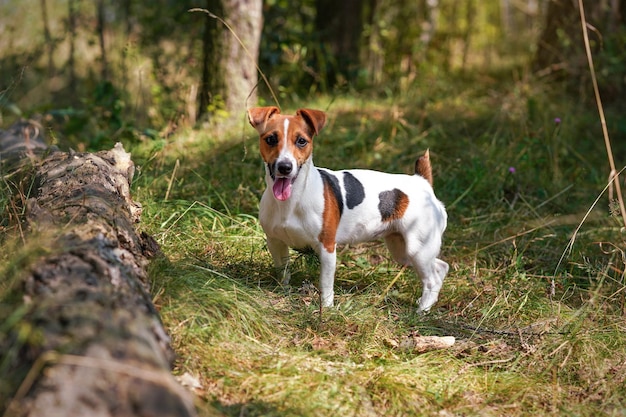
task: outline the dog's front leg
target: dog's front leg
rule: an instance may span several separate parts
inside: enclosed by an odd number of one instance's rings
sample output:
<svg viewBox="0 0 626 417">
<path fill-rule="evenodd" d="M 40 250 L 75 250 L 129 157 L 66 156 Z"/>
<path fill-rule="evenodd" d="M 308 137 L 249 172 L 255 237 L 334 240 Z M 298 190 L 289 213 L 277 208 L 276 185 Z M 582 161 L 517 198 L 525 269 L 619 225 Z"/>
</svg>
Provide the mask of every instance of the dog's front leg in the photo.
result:
<svg viewBox="0 0 626 417">
<path fill-rule="evenodd" d="M 267 236 L 267 245 L 274 262 L 277 273 L 282 285 L 288 285 L 290 280 L 289 263 L 289 247 L 285 243 L 278 239 Z"/>
<path fill-rule="evenodd" d="M 322 307 L 329 307 L 333 306 L 334 294 L 334 278 L 336 267 L 336 249 L 332 252 L 328 252 L 325 248 L 321 248 L 319 252 L 320 264 L 320 283 L 319 281 L 321 302 Z"/>
</svg>

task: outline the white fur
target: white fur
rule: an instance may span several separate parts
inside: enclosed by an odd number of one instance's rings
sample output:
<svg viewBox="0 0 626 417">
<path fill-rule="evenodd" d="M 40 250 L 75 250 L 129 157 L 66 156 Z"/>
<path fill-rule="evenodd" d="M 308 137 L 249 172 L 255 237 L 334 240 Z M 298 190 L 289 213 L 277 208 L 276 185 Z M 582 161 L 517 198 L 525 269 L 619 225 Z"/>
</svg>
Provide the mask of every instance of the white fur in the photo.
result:
<svg viewBox="0 0 626 417">
<path fill-rule="evenodd" d="M 365 200 L 351 210 L 346 206 L 346 191 L 343 186 L 343 171 L 325 170 L 337 178 L 341 187 L 344 206 L 336 237 L 337 244 L 356 243 L 383 238 L 395 261 L 403 264 L 413 266 L 422 280 L 423 290 L 419 305 L 419 311 L 428 311 L 436 301 L 445 276 L 448 271 L 448 264 L 438 258 L 447 219 L 447 215 L 443 205 L 435 196 L 432 188 L 426 180 L 418 175 L 391 174 L 368 170 L 347 170 L 361 182 L 365 190 Z M 290 177 L 297 177 L 293 184 L 291 197 L 285 201 L 279 201 L 272 195 L 273 180 L 266 169 L 267 188 L 261 199 L 259 218 L 267 237 L 267 243 L 276 267 L 282 271 L 284 285 L 289 281 L 288 263 L 290 247 L 298 248 L 311 247 L 318 253 L 321 262 L 320 283 L 321 302 L 323 306 L 332 306 L 334 295 L 333 287 L 336 263 L 336 250 L 330 253 L 326 250 L 318 239 L 322 228 L 324 204 L 324 186 L 322 178 L 310 157 L 297 173 L 296 165 Z M 379 193 L 395 188 L 400 190 L 408 196 L 409 204 L 402 219 L 382 222 L 379 207 Z M 283 155 L 284 149 L 279 156 L 295 160 L 292 156 Z M 285 126 L 285 137 L 288 137 L 288 122 Z"/>
</svg>

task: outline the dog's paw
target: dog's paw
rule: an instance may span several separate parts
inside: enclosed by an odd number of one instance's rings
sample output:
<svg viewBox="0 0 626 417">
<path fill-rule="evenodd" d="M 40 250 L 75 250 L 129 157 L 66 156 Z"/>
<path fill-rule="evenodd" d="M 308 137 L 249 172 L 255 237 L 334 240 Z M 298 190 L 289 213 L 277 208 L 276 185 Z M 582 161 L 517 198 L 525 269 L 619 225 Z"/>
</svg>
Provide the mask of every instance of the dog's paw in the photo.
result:
<svg viewBox="0 0 626 417">
<path fill-rule="evenodd" d="M 334 303 L 334 296 L 332 293 L 330 296 L 326 296 L 322 295 L 321 298 L 321 306 L 324 308 L 328 308 L 333 307 Z"/>
<path fill-rule="evenodd" d="M 426 315 L 430 312 L 430 308 L 433 306 L 430 306 L 426 308 L 422 308 L 421 305 L 418 305 L 418 307 L 416 311 L 418 315 Z M 421 299 L 418 299 L 418 303 L 420 303 Z"/>
<path fill-rule="evenodd" d="M 433 305 L 437 302 L 438 298 L 439 291 L 427 290 L 423 290 L 422 297 L 419 298 L 418 303 L 418 313 L 428 313 Z"/>
</svg>

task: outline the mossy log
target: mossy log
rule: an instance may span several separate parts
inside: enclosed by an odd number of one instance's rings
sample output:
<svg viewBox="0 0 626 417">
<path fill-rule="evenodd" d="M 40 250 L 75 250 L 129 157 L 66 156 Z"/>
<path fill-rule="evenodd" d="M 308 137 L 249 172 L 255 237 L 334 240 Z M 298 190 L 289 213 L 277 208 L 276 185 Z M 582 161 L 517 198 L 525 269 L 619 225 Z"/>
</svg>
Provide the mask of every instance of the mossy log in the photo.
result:
<svg viewBox="0 0 626 417">
<path fill-rule="evenodd" d="M 6 325 L 0 343 L 0 401 L 1 414 L 15 416 L 194 416 L 195 411 L 191 395 L 177 383 L 169 371 L 174 357 L 169 340 L 149 295 L 146 268 L 150 259 L 158 250 L 158 245 L 147 234 L 138 234 L 135 228 L 140 219 L 141 206 L 131 199 L 130 187 L 135 165 L 120 143 L 111 150 L 95 153 L 59 152 L 46 147 L 35 124 L 21 122 L 6 131 L 0 131 L 0 157 L 4 179 L 26 158 L 33 163 L 30 192 L 21 199 L 25 203 L 22 229 L 29 256 L 24 256 L 19 267 L 5 268 L 4 286 L 11 286 L 11 295 L 2 296 L 13 301 L 12 314 L 2 320 Z"/>
</svg>

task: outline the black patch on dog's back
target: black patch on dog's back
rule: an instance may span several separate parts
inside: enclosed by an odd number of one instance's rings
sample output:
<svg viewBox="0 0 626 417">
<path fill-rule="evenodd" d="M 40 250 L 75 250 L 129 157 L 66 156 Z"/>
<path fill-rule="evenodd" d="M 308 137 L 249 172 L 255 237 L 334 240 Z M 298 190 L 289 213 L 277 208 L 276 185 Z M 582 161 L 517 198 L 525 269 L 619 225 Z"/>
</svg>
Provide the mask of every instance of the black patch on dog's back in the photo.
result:
<svg viewBox="0 0 626 417">
<path fill-rule="evenodd" d="M 340 216 L 343 212 L 344 205 L 340 187 L 338 179 L 333 175 L 325 171 L 318 169 L 318 171 L 322 178 L 324 183 L 330 187 L 337 202 Z"/>
<path fill-rule="evenodd" d="M 384 191 L 379 194 L 379 201 L 378 208 L 381 215 L 381 221 L 387 221 L 396 220 L 402 218 L 409 202 L 408 196 L 398 188 L 388 191 Z"/>
<path fill-rule="evenodd" d="M 365 197 L 364 187 L 360 181 L 349 172 L 344 172 L 344 176 L 343 180 L 346 191 L 346 204 L 348 209 L 352 209 L 362 203 Z"/>
</svg>

